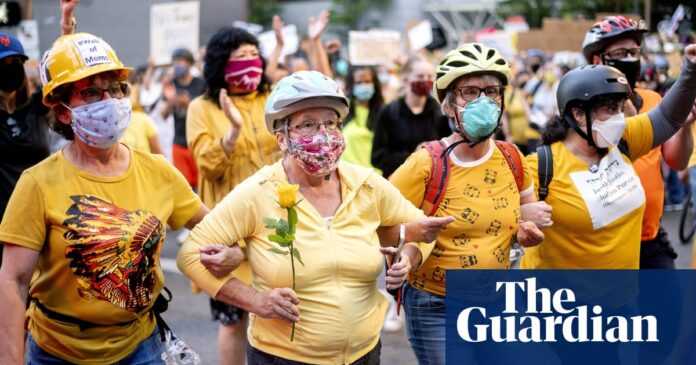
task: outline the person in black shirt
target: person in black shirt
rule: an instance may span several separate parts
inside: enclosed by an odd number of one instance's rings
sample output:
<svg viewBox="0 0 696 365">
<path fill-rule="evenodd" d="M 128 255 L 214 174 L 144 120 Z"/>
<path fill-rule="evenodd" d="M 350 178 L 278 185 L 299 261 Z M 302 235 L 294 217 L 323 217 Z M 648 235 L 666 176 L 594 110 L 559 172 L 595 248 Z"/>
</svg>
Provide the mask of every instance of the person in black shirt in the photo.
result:
<svg viewBox="0 0 696 365">
<path fill-rule="evenodd" d="M 439 104 L 430 94 L 433 88 L 434 68 L 432 64 L 420 58 L 411 58 L 406 63 L 402 72 L 406 90 L 405 95 L 388 104 L 381 109 L 375 126 L 371 162 L 373 166 L 382 170 L 385 177 L 389 177 L 423 142 L 444 138 L 452 133 L 446 117 L 442 115 Z"/>
<path fill-rule="evenodd" d="M 29 85 L 24 70 L 24 63 L 27 59 L 22 44 L 14 37 L 4 33 L 0 33 L 0 216 L 4 215 L 5 209 L 16 184 L 20 176 L 25 169 L 32 166 L 49 156 L 47 115 L 49 111 L 42 103 L 42 96 L 40 90 L 32 95 L 28 90 Z M 0 264 L 2 260 L 2 244 L 0 244 Z"/>
<path fill-rule="evenodd" d="M 176 90 L 176 94 L 172 100 L 168 100 L 168 104 L 171 108 L 174 118 L 174 141 L 172 154 L 175 167 L 184 175 L 191 186 L 195 188 L 198 183 L 198 172 L 193 157 L 187 147 L 186 130 L 186 118 L 189 102 L 205 92 L 206 85 L 204 80 L 191 74 L 190 70 L 194 63 L 194 58 L 192 53 L 185 49 L 181 48 L 174 51 L 172 55 L 172 82 Z"/>
</svg>

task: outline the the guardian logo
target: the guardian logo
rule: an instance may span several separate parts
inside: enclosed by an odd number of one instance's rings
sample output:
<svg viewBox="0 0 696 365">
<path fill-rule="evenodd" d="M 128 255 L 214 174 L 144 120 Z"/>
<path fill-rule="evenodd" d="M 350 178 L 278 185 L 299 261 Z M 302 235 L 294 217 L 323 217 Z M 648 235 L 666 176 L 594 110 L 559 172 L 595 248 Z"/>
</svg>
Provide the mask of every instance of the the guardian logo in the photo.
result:
<svg viewBox="0 0 696 365">
<path fill-rule="evenodd" d="M 488 317 L 487 308 L 477 306 L 465 308 L 457 316 L 457 333 L 465 342 L 555 342 L 559 341 L 574 342 L 658 342 L 657 319 L 654 315 L 626 317 L 622 316 L 602 316 L 603 308 L 599 305 L 594 305 L 590 308 L 586 305 L 575 305 L 575 294 L 572 290 L 565 288 L 552 292 L 546 288 L 537 288 L 536 278 L 529 278 L 522 281 L 496 281 L 495 287 L 496 293 L 504 289 L 505 301 L 501 315 Z M 527 302 L 526 308 L 519 308 L 516 295 L 525 295 Z"/>
</svg>

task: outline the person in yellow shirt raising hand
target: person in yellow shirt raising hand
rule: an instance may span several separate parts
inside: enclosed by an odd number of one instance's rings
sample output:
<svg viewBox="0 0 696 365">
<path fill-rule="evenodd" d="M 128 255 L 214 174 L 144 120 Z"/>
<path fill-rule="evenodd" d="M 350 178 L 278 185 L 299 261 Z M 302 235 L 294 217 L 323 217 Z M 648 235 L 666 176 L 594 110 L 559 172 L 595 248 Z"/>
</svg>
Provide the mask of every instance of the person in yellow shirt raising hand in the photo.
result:
<svg viewBox="0 0 696 365">
<path fill-rule="evenodd" d="M 267 131 L 274 134 L 284 157 L 273 165 L 264 167 L 232 190 L 191 234 L 180 250 L 177 260 L 180 270 L 213 298 L 251 312 L 248 334 L 247 360 L 249 364 L 291 363 L 296 364 L 378 364 L 380 355 L 380 324 L 384 322 L 388 302 L 375 285 L 384 266 L 383 255 L 396 253 L 394 247 L 381 247 L 377 232 L 380 226 L 388 227 L 382 236 L 387 243 L 432 241 L 444 226 L 452 221 L 451 217 L 427 218 L 383 178 L 370 169 L 338 160 L 346 146 L 340 131 L 342 120 L 348 112 L 348 100 L 333 80 L 316 71 L 300 71 L 281 79 L 269 97 L 265 109 Z M 200 247 L 212 243 L 231 246 L 238 242 L 246 246 L 252 274 L 251 285 L 201 262 Z M 300 195 L 294 208 L 297 217 L 293 243 L 302 264 L 295 260 L 294 270 L 289 255 L 283 255 L 272 230 L 268 225 L 268 218 L 289 220 L 289 214 L 279 203 L 287 205 L 275 191 L 285 184 L 296 184 Z M 428 252 L 426 243 L 408 243 L 399 250 L 401 259 L 387 270 L 387 289 L 400 287 L 410 270 L 417 267 Z"/>
</svg>

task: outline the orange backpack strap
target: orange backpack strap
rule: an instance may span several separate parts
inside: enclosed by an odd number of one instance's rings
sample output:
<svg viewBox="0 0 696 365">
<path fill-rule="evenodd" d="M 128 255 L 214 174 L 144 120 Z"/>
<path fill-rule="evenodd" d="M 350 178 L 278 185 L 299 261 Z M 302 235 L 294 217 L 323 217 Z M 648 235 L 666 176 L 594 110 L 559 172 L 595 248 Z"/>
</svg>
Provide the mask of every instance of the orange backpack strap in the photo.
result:
<svg viewBox="0 0 696 365">
<path fill-rule="evenodd" d="M 443 197 L 448 183 L 450 166 L 449 159 L 443 155 L 447 145 L 441 140 L 427 142 L 422 148 L 426 148 L 430 154 L 432 165 L 431 173 L 425 189 L 424 199 L 421 205 L 421 209 L 429 216 L 434 215 Z"/>
<path fill-rule="evenodd" d="M 524 180 L 524 173 L 521 158 L 517 149 L 515 145 L 511 143 L 499 140 L 495 140 L 495 145 L 499 148 L 506 160 L 512 172 L 515 179 L 518 191 L 522 191 Z"/>
</svg>

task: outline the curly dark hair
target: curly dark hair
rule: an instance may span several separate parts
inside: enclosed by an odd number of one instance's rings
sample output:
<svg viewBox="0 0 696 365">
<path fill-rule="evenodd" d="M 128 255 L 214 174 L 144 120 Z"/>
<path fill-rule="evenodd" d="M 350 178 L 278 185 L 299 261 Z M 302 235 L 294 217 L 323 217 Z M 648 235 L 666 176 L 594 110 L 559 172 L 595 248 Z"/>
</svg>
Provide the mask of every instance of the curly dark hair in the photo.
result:
<svg viewBox="0 0 696 365">
<path fill-rule="evenodd" d="M 352 94 L 352 90 L 355 83 L 355 73 L 360 70 L 368 70 L 372 76 L 373 83 L 375 91 L 372 97 L 369 101 L 368 107 L 369 111 L 367 124 L 368 130 L 373 130 L 375 124 L 380 110 L 385 104 L 382 92 L 382 86 L 378 76 L 376 68 L 372 66 L 351 66 L 346 78 L 346 89 L 349 99 L 351 100 L 348 115 L 343 119 L 349 123 L 353 118 L 355 114 L 355 106 L 354 97 Z"/>
<path fill-rule="evenodd" d="M 259 43 L 257 38 L 245 30 L 234 27 L 223 27 L 213 35 L 208 43 L 205 54 L 203 76 L 207 84 L 207 88 L 205 94 L 206 98 L 213 101 L 219 106 L 219 90 L 227 88 L 227 83 L 224 78 L 224 70 L 227 63 L 232 52 L 245 44 L 249 44 L 259 48 Z M 258 86 L 257 91 L 262 92 L 270 90 L 270 82 L 265 74 L 266 62 L 261 56 L 264 73 Z"/>
<path fill-rule="evenodd" d="M 562 141 L 567 137 L 570 126 L 563 116 L 555 115 L 547 123 L 542 132 L 542 143 L 545 145 L 550 145 L 555 142 Z"/>
</svg>

